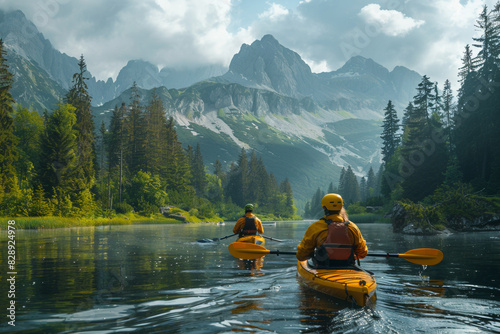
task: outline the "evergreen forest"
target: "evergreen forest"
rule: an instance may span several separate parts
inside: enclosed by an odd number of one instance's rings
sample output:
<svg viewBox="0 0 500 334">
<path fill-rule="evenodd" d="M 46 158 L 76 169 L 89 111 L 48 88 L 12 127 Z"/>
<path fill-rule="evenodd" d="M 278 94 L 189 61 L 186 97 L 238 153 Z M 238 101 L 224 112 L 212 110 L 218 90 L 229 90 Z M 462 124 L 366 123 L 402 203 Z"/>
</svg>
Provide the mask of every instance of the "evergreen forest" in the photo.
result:
<svg viewBox="0 0 500 334">
<path fill-rule="evenodd" d="M 386 214 L 395 203 L 404 203 L 436 223 L 445 225 L 452 215 L 470 216 L 482 214 L 489 211 L 498 212 L 500 187 L 500 2 L 491 10 L 485 5 L 474 26 L 480 36 L 472 39 L 472 45 L 466 45 L 462 57 L 462 65 L 458 70 L 460 88 L 453 93 L 449 79 L 441 86 L 424 75 L 416 88 L 416 94 L 404 110 L 401 121 L 390 99 L 385 109 L 381 135 L 382 143 L 382 164 L 376 175 L 371 171 L 359 180 L 354 174 L 350 166 L 342 171 L 337 189 L 331 184 L 326 192 L 339 192 L 343 197 L 349 213 L 364 213 L 367 206 L 383 207 L 382 212 Z M 319 188 L 305 208 L 304 218 L 318 218 L 323 215 L 320 204 L 324 191 Z M 427 205 L 429 209 L 424 208 L 419 204 Z"/>
<path fill-rule="evenodd" d="M 205 167 L 200 146 L 184 148 L 177 136 L 174 120 L 166 117 L 162 100 L 154 93 L 147 105 L 141 105 L 139 89 L 135 83 L 131 88 L 132 93 L 130 102 L 115 106 L 108 128 L 104 123 L 95 125 L 91 108 L 91 100 L 86 83 L 88 79 L 84 56 L 80 58 L 78 72 L 73 75 L 72 86 L 55 110 L 29 110 L 15 102 L 10 92 L 14 80 L 6 61 L 6 52 L 0 39 L 0 216 L 13 217 L 40 217 L 111 218 L 132 213 L 145 217 L 162 217 L 161 213 L 180 220 L 203 221 L 235 220 L 243 214 L 243 205 L 253 203 L 259 216 L 268 219 L 291 219 L 296 217 L 292 190 L 288 178 L 279 182 L 272 173 L 267 172 L 263 161 L 255 152 L 242 150 L 238 161 L 232 163 L 227 171 L 218 160 L 211 174 Z"/>
</svg>

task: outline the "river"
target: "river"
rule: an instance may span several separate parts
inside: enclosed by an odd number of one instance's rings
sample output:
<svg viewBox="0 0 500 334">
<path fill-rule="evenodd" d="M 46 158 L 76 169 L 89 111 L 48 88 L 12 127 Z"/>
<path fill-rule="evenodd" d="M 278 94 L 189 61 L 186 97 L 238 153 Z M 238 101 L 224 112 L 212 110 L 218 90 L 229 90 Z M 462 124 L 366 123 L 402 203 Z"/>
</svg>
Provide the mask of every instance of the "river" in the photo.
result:
<svg viewBox="0 0 500 334">
<path fill-rule="evenodd" d="M 0 302 L 2 317 L 0 332 L 19 333 L 107 333 L 128 332 L 151 333 L 228 333 L 232 332 L 281 333 L 500 333 L 500 232 L 480 232 L 458 233 L 445 236 L 407 236 L 393 233 L 390 224 L 358 224 L 368 244 L 370 252 L 403 252 L 416 248 L 436 248 L 443 251 L 444 259 L 440 264 L 424 268 L 400 258 L 367 257 L 360 262 L 362 267 L 375 273 L 377 282 L 377 302 L 371 307 L 359 308 L 312 291 L 299 284 L 296 275 L 296 261 L 293 255 L 267 255 L 257 269 L 229 255 L 227 247 L 236 237 L 212 243 L 198 243 L 197 239 L 222 237 L 232 233 L 232 223 L 220 224 L 139 225 L 16 231 L 16 274 L 8 275 L 8 233 L 3 229 L 0 233 L 1 262 L 0 269 Z M 266 240 L 266 247 L 272 250 L 293 251 L 311 222 L 279 222 L 275 225 L 264 225 L 265 235 L 284 240 L 280 242 Z M 8 324 L 9 304 L 15 301 L 15 327 Z M 15 291 L 14 299 L 7 293 Z"/>
</svg>

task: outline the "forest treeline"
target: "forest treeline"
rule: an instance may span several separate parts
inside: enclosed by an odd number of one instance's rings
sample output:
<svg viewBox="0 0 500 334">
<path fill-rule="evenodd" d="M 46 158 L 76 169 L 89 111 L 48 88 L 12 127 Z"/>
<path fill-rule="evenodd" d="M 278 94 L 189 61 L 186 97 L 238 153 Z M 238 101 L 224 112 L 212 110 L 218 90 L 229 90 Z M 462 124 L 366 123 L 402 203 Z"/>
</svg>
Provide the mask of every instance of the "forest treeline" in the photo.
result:
<svg viewBox="0 0 500 334">
<path fill-rule="evenodd" d="M 91 100 L 86 83 L 86 65 L 83 55 L 79 62 L 79 72 L 74 74 L 72 86 L 56 110 L 40 112 L 16 105 L 10 91 L 14 80 L 6 61 L 6 52 L 0 39 L 0 216 L 112 217 L 118 214 L 125 214 L 133 211 L 148 217 L 159 213 L 162 207 L 177 207 L 200 219 L 217 218 L 233 220 L 242 215 L 242 207 L 249 202 L 253 203 L 260 214 L 273 219 L 290 219 L 296 215 L 291 185 L 287 179 L 278 183 L 273 174 L 267 172 L 263 160 L 254 153 L 242 150 L 238 161 L 232 163 L 229 170 L 225 171 L 221 163 L 216 161 L 213 173 L 208 173 L 204 164 L 200 146 L 184 148 L 178 139 L 173 118 L 167 118 L 162 100 L 154 92 L 147 105 L 140 105 L 141 97 L 136 83 L 131 88 L 131 102 L 114 107 L 108 128 L 103 122 L 96 130 L 91 109 Z"/>
<path fill-rule="evenodd" d="M 359 181 L 353 175 L 350 167 L 342 172 L 337 189 L 331 185 L 327 192 L 337 191 L 347 198 L 348 211 L 359 213 L 359 208 L 369 205 L 385 205 L 390 208 L 394 202 L 401 201 L 408 203 L 420 202 L 433 206 L 436 201 L 449 202 L 451 198 L 462 201 L 461 207 L 472 209 L 479 206 L 470 195 L 479 194 L 485 196 L 500 194 L 500 2 L 491 10 L 485 5 L 475 24 L 480 37 L 472 38 L 473 45 L 466 45 L 462 58 L 462 65 L 458 70 L 460 87 L 456 94 L 452 91 L 450 81 L 446 80 L 442 88 L 425 74 L 416 88 L 416 94 L 406 107 L 400 121 L 392 101 L 388 101 L 384 114 L 382 134 L 382 164 L 376 178 L 370 168 L 370 173 Z M 320 199 L 321 189 L 317 190 L 311 201 L 307 203 L 305 217 L 321 217 Z M 473 48 L 477 50 L 474 55 Z"/>
</svg>

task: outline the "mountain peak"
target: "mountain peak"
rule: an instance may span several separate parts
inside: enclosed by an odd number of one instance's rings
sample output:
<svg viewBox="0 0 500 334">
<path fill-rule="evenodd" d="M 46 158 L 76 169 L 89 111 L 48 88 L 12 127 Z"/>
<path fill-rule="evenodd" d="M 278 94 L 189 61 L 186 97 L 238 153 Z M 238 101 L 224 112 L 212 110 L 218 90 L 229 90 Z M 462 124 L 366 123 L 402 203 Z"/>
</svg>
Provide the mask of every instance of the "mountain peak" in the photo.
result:
<svg viewBox="0 0 500 334">
<path fill-rule="evenodd" d="M 347 61 L 340 69 L 335 72 L 338 73 L 348 73 L 367 74 L 371 74 L 381 78 L 386 78 L 389 74 L 389 70 L 377 63 L 373 59 L 360 56 L 354 56 Z"/>
<path fill-rule="evenodd" d="M 262 37 L 261 42 L 266 43 L 279 44 L 278 40 L 274 38 L 274 36 L 270 34 L 267 34 Z"/>
<path fill-rule="evenodd" d="M 310 94 L 313 87 L 312 83 L 314 80 L 310 67 L 305 63 L 297 53 L 283 46 L 271 35 L 268 34 L 263 36 L 261 40 L 254 41 L 251 45 L 243 44 L 238 54 L 234 56 L 230 64 L 229 71 L 225 76 L 229 81 L 237 82 L 245 86 L 268 89 L 292 97 L 301 98 Z"/>
</svg>

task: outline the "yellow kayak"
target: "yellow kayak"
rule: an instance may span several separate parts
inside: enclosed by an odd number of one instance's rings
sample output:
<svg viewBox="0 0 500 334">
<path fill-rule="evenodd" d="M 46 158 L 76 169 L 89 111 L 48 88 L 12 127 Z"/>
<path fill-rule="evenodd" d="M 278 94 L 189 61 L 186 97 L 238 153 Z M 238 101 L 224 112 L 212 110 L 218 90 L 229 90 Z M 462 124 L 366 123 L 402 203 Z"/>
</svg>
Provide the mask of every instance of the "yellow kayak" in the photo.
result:
<svg viewBox="0 0 500 334">
<path fill-rule="evenodd" d="M 376 297 L 375 291 L 376 289 L 376 282 L 373 275 L 363 270 L 343 268 L 339 269 L 314 269 L 310 267 L 306 261 L 297 261 L 297 269 L 298 277 L 302 283 L 315 290 L 339 299 L 355 302 L 358 306 L 365 306 L 369 300 L 375 301 Z"/>
<path fill-rule="evenodd" d="M 240 238 L 238 238 L 236 242 L 240 242 L 256 244 L 257 245 L 264 246 L 265 244 L 265 238 L 259 235 L 248 235 Z"/>
</svg>

